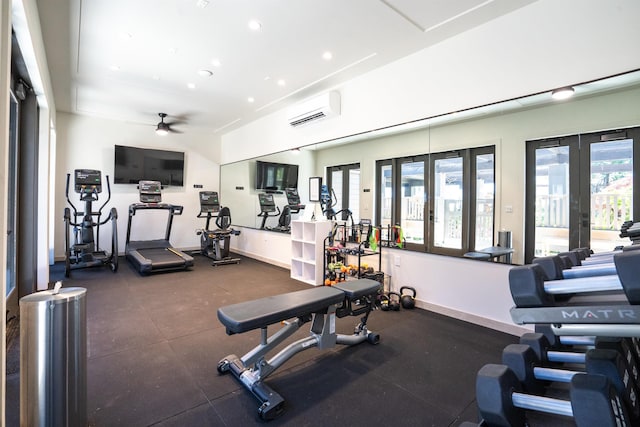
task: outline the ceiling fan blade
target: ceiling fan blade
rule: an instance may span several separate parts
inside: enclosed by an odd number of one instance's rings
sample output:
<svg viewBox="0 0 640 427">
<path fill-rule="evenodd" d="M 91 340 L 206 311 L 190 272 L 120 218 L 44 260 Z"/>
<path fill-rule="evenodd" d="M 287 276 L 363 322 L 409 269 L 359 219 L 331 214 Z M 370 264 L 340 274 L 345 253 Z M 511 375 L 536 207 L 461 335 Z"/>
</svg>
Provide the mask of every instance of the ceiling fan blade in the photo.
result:
<svg viewBox="0 0 640 427">
<path fill-rule="evenodd" d="M 182 134 L 185 132 L 172 128 L 173 127 L 169 127 L 169 132 L 171 133 L 178 134 Z"/>
</svg>

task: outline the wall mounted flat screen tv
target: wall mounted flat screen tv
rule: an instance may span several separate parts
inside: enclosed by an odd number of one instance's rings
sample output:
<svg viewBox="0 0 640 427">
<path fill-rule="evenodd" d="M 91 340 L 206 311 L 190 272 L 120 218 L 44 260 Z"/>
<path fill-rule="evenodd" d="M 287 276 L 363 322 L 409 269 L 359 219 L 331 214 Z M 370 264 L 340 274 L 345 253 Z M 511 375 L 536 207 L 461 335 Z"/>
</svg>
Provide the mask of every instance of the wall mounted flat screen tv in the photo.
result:
<svg viewBox="0 0 640 427">
<path fill-rule="evenodd" d="M 290 164 L 265 162 L 261 161 L 256 161 L 256 189 L 260 190 L 275 191 L 283 191 L 287 188 L 297 188 L 298 178 L 298 165 Z"/>
<path fill-rule="evenodd" d="M 146 149 L 134 147 L 115 145 L 115 154 L 114 183 L 119 184 L 136 184 L 142 180 L 160 181 L 163 186 L 184 186 L 184 153 L 171 151 L 151 149 Z"/>
</svg>

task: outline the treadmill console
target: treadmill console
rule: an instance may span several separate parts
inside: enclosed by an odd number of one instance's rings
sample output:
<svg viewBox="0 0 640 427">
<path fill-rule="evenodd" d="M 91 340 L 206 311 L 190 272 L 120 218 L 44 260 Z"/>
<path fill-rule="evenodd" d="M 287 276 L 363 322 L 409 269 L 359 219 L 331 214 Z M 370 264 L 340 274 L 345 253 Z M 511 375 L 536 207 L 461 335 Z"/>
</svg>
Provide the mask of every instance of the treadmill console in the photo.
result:
<svg viewBox="0 0 640 427">
<path fill-rule="evenodd" d="M 99 170 L 81 169 L 76 169 L 74 172 L 74 177 L 75 183 L 74 187 L 76 193 L 83 194 L 100 193 L 102 188 L 101 179 L 101 173 Z"/>
<path fill-rule="evenodd" d="M 199 191 L 200 205 L 200 212 L 205 214 L 209 213 L 214 214 L 220 212 L 220 205 L 219 200 L 218 193 L 214 191 Z"/>
<path fill-rule="evenodd" d="M 161 190 L 161 181 L 139 181 L 139 186 L 138 184 L 139 192 L 140 202 L 145 203 L 159 203 L 162 201 Z"/>
<path fill-rule="evenodd" d="M 274 200 L 273 194 L 261 193 L 259 195 L 258 193 L 260 208 L 262 213 L 267 212 L 276 212 L 276 206 Z"/>
</svg>

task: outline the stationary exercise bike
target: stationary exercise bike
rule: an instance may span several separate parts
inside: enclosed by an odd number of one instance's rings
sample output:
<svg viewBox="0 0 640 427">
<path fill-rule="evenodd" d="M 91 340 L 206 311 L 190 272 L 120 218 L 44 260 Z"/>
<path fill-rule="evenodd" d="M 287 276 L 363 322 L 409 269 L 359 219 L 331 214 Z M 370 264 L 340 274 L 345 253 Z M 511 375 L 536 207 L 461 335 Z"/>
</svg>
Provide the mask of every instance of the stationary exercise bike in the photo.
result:
<svg viewBox="0 0 640 427">
<path fill-rule="evenodd" d="M 305 205 L 301 204 L 301 200 L 296 188 L 287 188 L 285 192 L 287 199 L 287 204 L 283 207 L 278 220 L 278 226 L 270 229 L 272 230 L 290 233 L 292 214 L 298 214 L 303 209 L 305 209 Z"/>
<path fill-rule="evenodd" d="M 269 227 L 265 227 L 266 222 L 268 217 L 278 217 L 281 213 L 279 207 L 276 206 L 274 199 L 273 194 L 267 193 L 261 193 L 257 195 L 259 198 L 260 212 L 257 216 L 262 218 L 260 229 L 262 230 L 264 229 L 273 230 Z"/>
<path fill-rule="evenodd" d="M 97 212 L 93 212 L 93 202 L 97 202 L 102 189 L 101 173 L 99 170 L 78 169 L 74 170 L 74 191 L 80 195 L 80 201 L 84 202 L 84 211 L 78 211 L 69 198 L 69 188 L 70 174 L 67 174 L 65 196 L 73 211 L 67 206 L 64 211 L 65 231 L 65 276 L 69 277 L 72 270 L 77 269 L 102 266 L 108 265 L 114 273 L 118 268 L 117 212 L 116 208 L 111 208 L 108 216 L 101 222 L 102 210 L 110 200 L 111 194 L 108 174 L 106 178 L 108 197 Z M 100 249 L 99 240 L 100 227 L 108 222 L 111 222 L 112 233 L 110 253 Z M 73 235 L 73 244 L 69 243 L 71 231 Z"/>
<path fill-rule="evenodd" d="M 201 254 L 213 260 L 212 265 L 235 264 L 240 263 L 240 258 L 231 257 L 229 252 L 231 235 L 239 235 L 241 231 L 230 228 L 231 222 L 231 217 L 229 207 L 221 207 L 219 202 L 218 193 L 213 191 L 202 191 L 199 193 L 200 203 L 200 213 L 196 216 L 199 218 L 206 218 L 206 224 L 204 229 L 197 230 L 196 232 L 201 238 Z M 209 230 L 211 218 L 215 218 L 216 230 Z"/>
</svg>

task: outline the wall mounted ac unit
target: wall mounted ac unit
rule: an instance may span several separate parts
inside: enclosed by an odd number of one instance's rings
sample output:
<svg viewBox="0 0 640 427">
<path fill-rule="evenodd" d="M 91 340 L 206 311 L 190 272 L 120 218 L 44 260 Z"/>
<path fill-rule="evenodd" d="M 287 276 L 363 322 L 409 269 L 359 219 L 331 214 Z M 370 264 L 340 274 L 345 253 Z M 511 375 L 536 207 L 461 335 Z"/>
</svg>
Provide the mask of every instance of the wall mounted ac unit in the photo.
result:
<svg viewBox="0 0 640 427">
<path fill-rule="evenodd" d="M 296 105 L 289 110 L 288 115 L 288 124 L 295 127 L 322 119 L 340 114 L 340 96 L 339 92 L 333 91 L 311 98 Z"/>
</svg>

